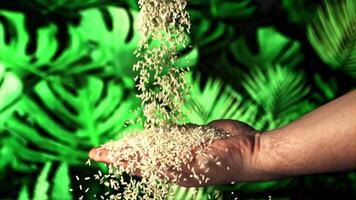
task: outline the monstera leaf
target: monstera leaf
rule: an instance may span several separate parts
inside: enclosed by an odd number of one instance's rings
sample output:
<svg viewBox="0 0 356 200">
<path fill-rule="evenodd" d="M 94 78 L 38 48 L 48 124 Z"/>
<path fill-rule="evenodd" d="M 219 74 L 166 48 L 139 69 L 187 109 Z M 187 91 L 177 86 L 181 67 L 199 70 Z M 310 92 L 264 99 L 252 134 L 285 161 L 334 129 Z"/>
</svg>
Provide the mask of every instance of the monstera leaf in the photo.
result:
<svg viewBox="0 0 356 200">
<path fill-rule="evenodd" d="M 6 128 L 4 124 L 12 114 L 15 109 L 18 102 L 20 101 L 22 93 L 22 83 L 16 75 L 9 71 L 0 63 L 0 158 L 1 156 L 0 163 L 0 172 L 4 169 L 9 165 L 15 168 L 20 169 L 24 169 L 28 166 L 19 166 L 15 157 L 13 153 L 13 149 L 9 145 L 10 140 L 14 140 L 14 138 L 9 137 L 5 132 Z"/>
<path fill-rule="evenodd" d="M 310 90 L 305 81 L 304 73 L 294 71 L 291 69 L 277 65 L 275 66 L 270 66 L 263 70 L 258 68 L 251 70 L 250 76 L 247 76 L 242 84 L 253 100 L 265 110 L 266 114 L 272 116 L 270 128 L 275 128 L 290 121 L 312 109 L 314 106 L 305 99 Z"/>
<path fill-rule="evenodd" d="M 58 199 L 68 200 L 72 199 L 72 195 L 70 193 L 70 187 L 71 183 L 70 182 L 69 165 L 66 162 L 62 162 L 57 169 L 53 179 L 53 185 L 51 193 L 51 199 Z"/>
<path fill-rule="evenodd" d="M 14 70 L 18 75 L 23 76 L 29 74 L 29 73 L 34 74 L 40 77 L 44 77 L 46 75 L 42 71 L 49 71 L 53 72 L 62 69 L 68 69 L 68 66 L 74 67 L 73 64 L 88 54 L 89 50 L 88 46 L 75 32 L 74 27 L 69 27 L 68 32 L 71 37 L 64 49 L 59 43 L 65 41 L 59 41 L 56 36 L 59 32 L 58 27 L 54 24 L 50 24 L 47 26 L 36 30 L 35 38 L 31 38 L 25 25 L 25 15 L 21 13 L 10 11 L 0 10 L 0 14 L 2 18 L 0 26 L 0 58 L 3 62 Z M 32 43 L 35 43 L 35 51 L 32 53 L 27 52 L 28 46 L 33 45 Z"/>
<path fill-rule="evenodd" d="M 322 60 L 330 66 L 334 70 L 340 70 L 351 77 L 356 82 L 356 33 L 355 35 L 356 27 L 356 2 L 352 0 L 334 1 L 326 0 L 323 7 L 319 7 L 316 12 L 316 18 L 313 23 L 309 24 L 307 33 L 310 42 Z"/>
<path fill-rule="evenodd" d="M 62 160 L 72 164 L 82 164 L 88 157 L 87 152 L 91 147 L 99 145 L 109 140 L 118 137 L 121 132 L 125 130 L 125 123 L 136 118 L 134 113 L 129 111 L 136 108 L 138 104 L 135 97 L 128 92 L 124 90 L 122 84 L 118 83 L 113 80 L 109 81 L 105 81 L 94 77 L 66 78 L 60 77 L 55 77 L 49 81 L 42 81 L 36 85 L 32 93 L 25 96 L 19 104 L 16 112 L 14 116 L 6 122 L 8 132 L 13 135 L 22 138 L 23 145 L 13 144 L 13 149 L 21 148 L 21 151 L 16 151 L 16 156 L 24 161 L 33 162 L 45 162 L 49 160 Z"/>
<path fill-rule="evenodd" d="M 4 122 L 11 114 L 16 104 L 20 99 L 22 92 L 22 83 L 18 77 L 16 75 L 9 71 L 7 71 L 5 67 L 0 63 L 0 131 L 1 133 L 2 125 Z"/>
<path fill-rule="evenodd" d="M 70 188 L 70 179 L 68 167 L 67 163 L 62 163 L 56 170 L 53 180 L 48 180 L 50 175 L 51 169 L 54 168 L 51 162 L 47 162 L 43 167 L 38 177 L 34 189 L 33 196 L 34 197 L 30 198 L 30 193 L 28 189 L 28 185 L 23 185 L 20 191 L 18 196 L 18 200 L 31 200 L 29 199 L 38 200 L 44 200 L 48 199 L 59 200 L 71 200 L 72 196 L 69 190 Z M 51 184 L 53 184 L 51 188 Z"/>
<path fill-rule="evenodd" d="M 28 20 L 26 15 L 19 12 L 0 10 L 0 58 L 2 62 L 13 69 L 20 76 L 28 74 L 33 74 L 42 78 L 46 78 L 48 74 L 74 74 L 83 73 L 89 71 L 109 71 L 118 75 L 123 76 L 128 75 L 135 59 L 132 54 L 138 43 L 139 37 L 136 30 L 137 14 L 136 12 L 114 7 L 104 7 L 100 9 L 89 9 L 81 11 L 78 25 L 66 24 L 65 25 L 50 21 L 44 26 L 39 26 L 34 30 L 27 28 L 26 24 Z"/>
<path fill-rule="evenodd" d="M 225 49 L 234 39 L 235 35 L 233 27 L 221 22 L 214 20 L 208 20 L 204 18 L 200 18 L 192 22 L 193 24 L 191 34 L 193 44 L 197 46 L 201 55 L 204 56 L 212 54 L 217 51 Z"/>
<path fill-rule="evenodd" d="M 28 29 L 27 22 L 27 15 L 17 12 L 0 10 L 0 58 L 3 62 L 14 70 L 20 77 L 31 74 L 43 79 L 53 74 L 61 74 L 69 75 L 73 74 L 92 73 L 107 77 L 121 77 L 129 87 L 134 88 L 132 66 L 138 61 L 132 52 L 137 48 L 140 37 L 138 33 L 137 12 L 111 6 L 106 7 L 86 9 L 79 13 L 79 23 L 76 25 L 68 24 L 58 24 L 58 22 L 52 21 L 46 25 Z M 180 56 L 177 62 L 177 67 L 191 67 L 195 65 L 198 56 L 196 48 L 192 49 L 187 48 L 181 51 Z M 189 64 L 184 61 L 189 59 Z"/>
<path fill-rule="evenodd" d="M 108 7 L 105 9 L 92 9 L 86 10 L 81 13 L 82 20 L 79 26 L 78 31 L 82 37 L 91 42 L 95 49 L 93 50 L 92 54 L 94 60 L 102 60 L 101 64 L 108 66 L 105 72 L 111 74 L 118 76 L 122 76 L 125 75 L 129 77 L 133 80 L 133 72 L 132 67 L 137 61 L 137 60 L 133 53 L 138 46 L 138 44 L 140 37 L 138 33 L 137 12 L 120 9 L 113 7 Z"/>
<path fill-rule="evenodd" d="M 299 42 L 291 39 L 283 35 L 270 27 L 260 28 L 258 29 L 256 41 L 257 41 L 257 49 L 255 50 L 248 44 L 246 39 L 242 37 L 233 42 L 230 46 L 229 53 L 234 56 L 229 60 L 241 63 L 248 67 L 259 66 L 264 66 L 267 64 L 279 64 L 291 66 L 294 66 L 300 63 L 303 57 L 300 51 L 301 46 Z"/>
</svg>

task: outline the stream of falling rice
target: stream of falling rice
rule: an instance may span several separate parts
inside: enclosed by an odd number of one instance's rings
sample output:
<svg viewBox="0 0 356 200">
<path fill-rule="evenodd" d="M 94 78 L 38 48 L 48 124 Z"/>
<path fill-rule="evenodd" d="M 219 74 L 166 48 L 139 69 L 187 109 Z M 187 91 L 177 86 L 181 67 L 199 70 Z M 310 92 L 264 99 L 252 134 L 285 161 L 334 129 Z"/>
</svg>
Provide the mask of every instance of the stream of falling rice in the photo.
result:
<svg viewBox="0 0 356 200">
<path fill-rule="evenodd" d="M 188 87 L 185 78 L 186 69 L 180 68 L 174 66 L 180 48 L 184 48 L 188 40 L 187 36 L 190 28 L 190 19 L 186 7 L 189 0 L 139 0 L 139 30 L 142 37 L 138 49 L 134 52 L 139 61 L 132 68 L 138 74 L 135 78 L 138 95 L 142 102 L 143 112 L 145 119 L 143 131 L 130 132 L 118 141 L 110 142 L 103 145 L 109 152 L 109 158 L 112 163 L 109 167 L 109 175 L 97 174 L 93 178 L 117 193 L 113 192 L 97 195 L 102 199 L 166 199 L 174 195 L 170 182 L 195 180 L 199 183 L 206 183 L 211 179 L 204 174 L 209 171 L 205 163 L 200 163 L 198 168 L 192 166 L 193 156 L 190 149 L 197 146 L 204 148 L 214 140 L 229 137 L 227 133 L 206 127 L 198 126 L 174 126 L 183 120 L 181 108 L 184 103 L 184 98 L 188 93 Z M 134 179 L 131 175 L 129 179 L 123 177 L 123 173 L 130 174 L 140 173 L 141 180 Z M 190 173 L 188 174 L 182 169 L 183 165 L 188 166 Z M 225 168 L 218 159 L 213 158 L 217 165 Z M 201 154 L 208 159 L 212 155 Z M 90 180 L 89 177 L 83 180 Z"/>
</svg>

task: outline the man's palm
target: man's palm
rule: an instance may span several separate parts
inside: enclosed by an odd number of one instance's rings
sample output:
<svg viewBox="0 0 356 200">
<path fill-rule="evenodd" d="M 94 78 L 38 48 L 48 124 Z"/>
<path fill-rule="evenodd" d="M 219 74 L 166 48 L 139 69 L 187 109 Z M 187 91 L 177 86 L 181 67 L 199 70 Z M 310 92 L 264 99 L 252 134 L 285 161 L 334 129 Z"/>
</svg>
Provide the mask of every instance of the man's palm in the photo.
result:
<svg viewBox="0 0 356 200">
<path fill-rule="evenodd" d="M 239 121 L 229 120 L 219 120 L 208 123 L 208 126 L 226 131 L 232 135 L 227 138 L 214 141 L 203 149 L 197 147 L 191 150 L 193 157 L 193 159 L 185 165 L 181 167 L 183 171 L 167 171 L 165 177 L 173 181 L 173 178 L 180 174 L 179 178 L 174 181 L 179 185 L 189 187 L 224 184 L 239 181 L 247 181 L 253 179 L 256 175 L 255 168 L 256 170 L 255 155 L 257 150 L 256 147 L 258 142 L 259 136 L 258 132 L 248 125 Z M 108 150 L 101 148 L 93 148 L 89 154 L 90 158 L 96 161 L 108 163 L 112 162 L 108 159 Z M 192 177 L 193 175 L 192 171 L 205 177 L 203 182 Z M 126 167 L 127 163 L 123 160 L 120 167 Z M 135 175 L 140 176 L 140 169 L 135 170 Z"/>
</svg>

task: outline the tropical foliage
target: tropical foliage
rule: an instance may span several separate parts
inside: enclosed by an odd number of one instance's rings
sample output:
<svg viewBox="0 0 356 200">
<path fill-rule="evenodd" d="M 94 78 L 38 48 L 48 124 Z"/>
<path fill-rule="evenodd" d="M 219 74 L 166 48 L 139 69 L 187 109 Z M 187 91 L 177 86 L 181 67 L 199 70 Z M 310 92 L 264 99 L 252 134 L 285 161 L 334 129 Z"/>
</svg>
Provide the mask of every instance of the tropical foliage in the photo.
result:
<svg viewBox="0 0 356 200">
<path fill-rule="evenodd" d="M 62 200 L 78 199 L 85 192 L 80 187 L 91 188 L 83 199 L 95 199 L 93 194 L 104 194 L 107 190 L 94 181 L 83 182 L 83 177 L 91 176 L 99 169 L 106 170 L 103 166 L 94 163 L 90 166 L 85 165 L 88 149 L 112 139 L 120 138 L 126 130 L 141 127 L 130 125 L 140 114 L 139 110 L 140 102 L 135 93 L 132 66 L 136 61 L 133 53 L 140 38 L 137 29 L 137 0 L 118 1 L 108 0 L 65 0 L 51 1 L 47 0 L 11 1 L 0 0 L 0 189 L 0 198 L 27 200 L 57 199 Z M 189 95 L 183 109 L 187 122 L 205 124 L 212 120 L 226 118 L 243 121 L 260 130 L 274 129 L 294 120 L 307 112 L 355 87 L 356 79 L 356 4 L 354 0 L 333 1 L 293 0 L 269 1 L 235 0 L 190 0 L 188 9 L 191 15 L 192 27 L 189 43 L 193 48 L 182 49 L 175 67 L 191 67 L 191 72 L 186 76 L 191 86 Z M 270 194 L 274 198 L 296 198 L 300 199 L 337 197 L 342 194 L 356 199 L 356 173 L 345 173 L 334 175 L 305 176 L 291 179 L 266 182 L 218 186 L 201 188 L 182 188 L 174 185 L 176 199 L 212 199 L 233 199 L 238 195 L 239 199 L 267 199 Z"/>
<path fill-rule="evenodd" d="M 308 27 L 308 36 L 309 40 L 323 61 L 334 70 L 340 70 L 351 78 L 355 84 L 356 70 L 356 33 L 355 35 L 356 27 L 356 1 L 348 0 L 341 4 L 336 2 L 330 1 L 330 3 L 325 3 L 324 7 L 319 9 L 313 22 Z"/>
<path fill-rule="evenodd" d="M 34 199 L 32 200 L 54 199 L 58 199 L 69 200 L 73 199 L 73 198 L 70 192 L 70 182 L 68 166 L 67 162 L 63 162 L 56 170 L 53 180 L 48 180 L 50 171 L 53 166 L 51 162 L 46 162 L 36 180 L 36 186 L 35 184 L 34 189 L 32 197 L 28 189 L 28 185 L 23 185 L 20 191 L 18 198 L 20 200 L 27 200 Z M 50 188 L 51 184 L 53 183 L 51 191 Z"/>
</svg>

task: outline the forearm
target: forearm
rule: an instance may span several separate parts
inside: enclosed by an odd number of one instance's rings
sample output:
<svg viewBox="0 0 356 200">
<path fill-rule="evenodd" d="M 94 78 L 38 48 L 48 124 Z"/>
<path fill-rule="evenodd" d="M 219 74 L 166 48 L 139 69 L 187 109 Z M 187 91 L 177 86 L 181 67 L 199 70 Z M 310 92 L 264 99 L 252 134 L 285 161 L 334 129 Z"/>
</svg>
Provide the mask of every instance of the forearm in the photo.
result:
<svg viewBox="0 0 356 200">
<path fill-rule="evenodd" d="M 261 136 L 259 144 L 258 165 L 269 175 L 264 179 L 272 179 L 298 175 L 339 171 L 356 169 L 356 90 L 355 90 L 307 114 L 299 119 L 284 127 L 266 133 Z"/>
</svg>

